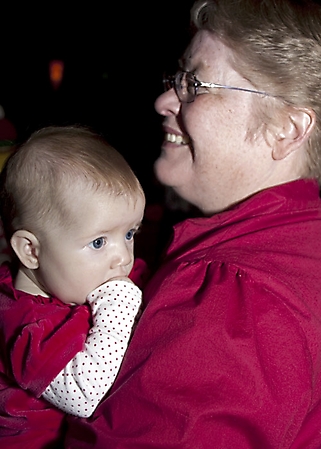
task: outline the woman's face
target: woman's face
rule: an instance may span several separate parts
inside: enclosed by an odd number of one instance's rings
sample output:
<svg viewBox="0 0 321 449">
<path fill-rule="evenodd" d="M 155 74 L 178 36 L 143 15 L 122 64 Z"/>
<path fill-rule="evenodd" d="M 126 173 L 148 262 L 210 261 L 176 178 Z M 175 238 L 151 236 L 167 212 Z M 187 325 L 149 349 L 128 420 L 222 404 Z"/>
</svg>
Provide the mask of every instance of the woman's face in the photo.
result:
<svg viewBox="0 0 321 449">
<path fill-rule="evenodd" d="M 155 164 L 155 171 L 158 178 L 163 184 L 170 186 L 183 198 L 196 206 L 206 213 L 212 213 L 225 209 L 232 204 L 269 185 L 273 170 L 273 160 L 271 156 L 271 148 L 262 135 L 249 137 L 250 126 L 253 121 L 253 103 L 255 94 L 224 89 L 209 89 L 201 88 L 193 103 L 181 103 L 173 88 L 164 93 L 156 100 L 155 107 L 158 113 L 164 116 L 164 127 L 165 137 L 160 155 Z M 182 69 L 193 72 L 198 80 L 251 89 L 253 85 L 234 70 L 230 62 L 233 55 L 230 49 L 208 32 L 202 31 L 197 33 L 186 52 L 182 61 Z"/>
</svg>

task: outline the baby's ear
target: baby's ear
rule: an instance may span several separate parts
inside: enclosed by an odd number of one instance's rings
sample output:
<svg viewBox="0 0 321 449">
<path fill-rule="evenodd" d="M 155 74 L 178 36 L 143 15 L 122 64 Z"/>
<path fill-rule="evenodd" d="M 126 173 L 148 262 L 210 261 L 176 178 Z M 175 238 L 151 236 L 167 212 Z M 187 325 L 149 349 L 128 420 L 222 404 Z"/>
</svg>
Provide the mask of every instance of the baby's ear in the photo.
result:
<svg viewBox="0 0 321 449">
<path fill-rule="evenodd" d="M 12 236 L 10 241 L 13 249 L 20 261 L 26 268 L 33 269 L 37 269 L 39 266 L 38 256 L 39 254 L 40 244 L 38 240 L 34 234 L 28 231 L 24 230 L 17 230 Z"/>
</svg>

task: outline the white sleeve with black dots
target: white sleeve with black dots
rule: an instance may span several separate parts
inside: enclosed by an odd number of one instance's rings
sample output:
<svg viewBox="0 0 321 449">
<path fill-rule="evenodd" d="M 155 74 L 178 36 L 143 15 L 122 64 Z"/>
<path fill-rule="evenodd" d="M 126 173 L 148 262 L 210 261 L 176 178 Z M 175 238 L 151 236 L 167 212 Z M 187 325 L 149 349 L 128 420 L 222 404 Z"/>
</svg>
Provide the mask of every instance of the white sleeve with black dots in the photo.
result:
<svg viewBox="0 0 321 449">
<path fill-rule="evenodd" d="M 135 285 L 126 281 L 119 280 L 106 282 L 88 295 L 87 300 L 91 306 L 93 325 L 87 337 L 84 350 L 78 353 L 66 366 L 51 383 L 41 396 L 58 408 L 67 413 L 80 417 L 90 417 L 103 397 L 111 387 L 119 370 L 129 340 L 136 316 L 140 308 L 142 295 L 141 290 Z"/>
</svg>

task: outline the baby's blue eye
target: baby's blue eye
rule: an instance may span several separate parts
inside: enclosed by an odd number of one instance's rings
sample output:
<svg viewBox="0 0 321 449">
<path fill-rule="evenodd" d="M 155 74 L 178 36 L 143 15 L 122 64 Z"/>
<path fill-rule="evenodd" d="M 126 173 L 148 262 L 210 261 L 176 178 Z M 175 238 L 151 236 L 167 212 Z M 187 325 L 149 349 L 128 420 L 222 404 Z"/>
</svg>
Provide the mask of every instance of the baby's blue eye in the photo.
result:
<svg viewBox="0 0 321 449">
<path fill-rule="evenodd" d="M 133 230 L 132 228 L 131 230 L 127 232 L 126 236 L 126 240 L 128 240 L 128 241 L 132 239 L 133 239 L 135 232 L 134 228 Z"/>
<path fill-rule="evenodd" d="M 106 240 L 102 237 L 100 237 L 96 239 L 92 241 L 92 242 L 88 245 L 94 249 L 99 249 L 104 245 L 105 241 Z"/>
</svg>

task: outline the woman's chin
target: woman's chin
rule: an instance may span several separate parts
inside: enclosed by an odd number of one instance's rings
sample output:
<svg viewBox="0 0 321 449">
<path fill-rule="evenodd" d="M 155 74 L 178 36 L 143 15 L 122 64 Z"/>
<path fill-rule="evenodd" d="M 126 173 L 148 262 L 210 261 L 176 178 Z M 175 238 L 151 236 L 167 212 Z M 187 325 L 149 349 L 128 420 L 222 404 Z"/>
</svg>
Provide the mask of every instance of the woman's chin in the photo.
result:
<svg viewBox="0 0 321 449">
<path fill-rule="evenodd" d="M 164 158 L 160 156 L 156 161 L 154 165 L 154 171 L 155 175 L 159 182 L 165 185 L 173 188 L 179 184 L 182 184 L 184 180 L 186 174 L 186 170 L 184 170 L 182 166 L 170 162 Z"/>
</svg>

